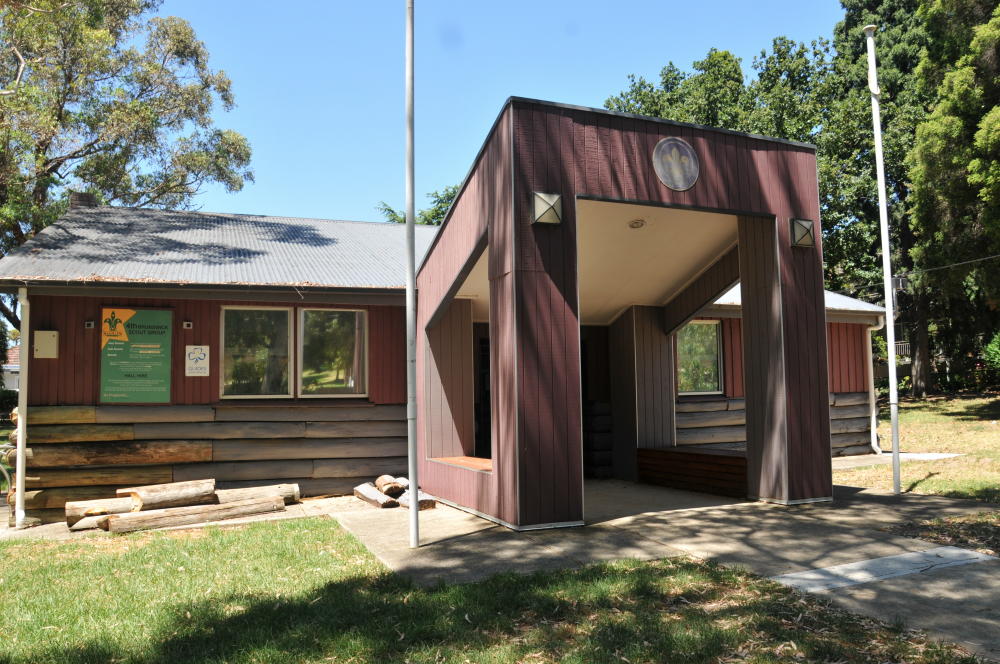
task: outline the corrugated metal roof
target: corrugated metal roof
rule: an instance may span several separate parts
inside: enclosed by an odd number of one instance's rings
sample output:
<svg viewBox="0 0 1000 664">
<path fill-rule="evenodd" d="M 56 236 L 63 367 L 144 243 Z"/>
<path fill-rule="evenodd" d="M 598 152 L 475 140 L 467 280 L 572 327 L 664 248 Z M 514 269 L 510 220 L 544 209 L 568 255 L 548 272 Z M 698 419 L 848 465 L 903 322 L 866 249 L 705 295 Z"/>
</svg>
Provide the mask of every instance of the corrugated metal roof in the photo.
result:
<svg viewBox="0 0 1000 664">
<path fill-rule="evenodd" d="M 825 308 L 830 311 L 884 314 L 883 307 L 837 293 L 829 291 L 824 291 Z M 741 293 L 739 283 L 717 299 L 714 304 L 724 306 L 741 306 Z"/>
<path fill-rule="evenodd" d="M 74 209 L 0 261 L 0 282 L 97 282 L 210 285 L 285 286 L 337 288 L 403 288 L 405 284 L 405 227 L 401 224 L 107 207 Z M 416 257 L 419 262 L 429 246 L 438 228 L 418 225 L 416 235 Z"/>
</svg>

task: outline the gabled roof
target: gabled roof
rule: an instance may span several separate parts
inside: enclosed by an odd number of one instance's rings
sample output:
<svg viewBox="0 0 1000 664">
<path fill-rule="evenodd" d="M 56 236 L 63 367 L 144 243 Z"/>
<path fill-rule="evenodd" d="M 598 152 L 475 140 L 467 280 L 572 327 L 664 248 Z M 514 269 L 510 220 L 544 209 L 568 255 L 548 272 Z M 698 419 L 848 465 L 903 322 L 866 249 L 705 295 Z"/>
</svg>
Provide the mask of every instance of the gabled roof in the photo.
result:
<svg viewBox="0 0 1000 664">
<path fill-rule="evenodd" d="M 837 293 L 824 290 L 825 309 L 829 312 L 837 312 L 882 315 L 885 311 L 883 307 Z M 737 284 L 717 299 L 712 306 L 733 307 L 741 307 L 741 293 L 739 284 Z"/>
<path fill-rule="evenodd" d="M 402 224 L 308 219 L 284 217 L 107 207 L 75 208 L 0 261 L 0 283 L 8 286 L 29 283 L 92 284 L 96 283 L 359 289 L 402 289 L 405 285 L 405 228 Z M 417 226 L 416 255 L 419 261 L 436 234 L 436 227 Z"/>
</svg>

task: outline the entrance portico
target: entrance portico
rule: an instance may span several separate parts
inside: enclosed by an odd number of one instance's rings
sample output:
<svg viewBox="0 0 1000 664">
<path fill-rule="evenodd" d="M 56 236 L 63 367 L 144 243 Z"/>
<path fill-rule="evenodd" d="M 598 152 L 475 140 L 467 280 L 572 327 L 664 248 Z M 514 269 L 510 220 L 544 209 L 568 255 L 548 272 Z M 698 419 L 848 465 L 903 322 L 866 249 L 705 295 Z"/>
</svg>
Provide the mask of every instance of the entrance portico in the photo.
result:
<svg viewBox="0 0 1000 664">
<path fill-rule="evenodd" d="M 418 274 L 418 418 L 421 485 L 440 498 L 520 530 L 583 522 L 583 456 L 585 392 L 597 379 L 582 380 L 581 327 L 605 329 L 615 474 L 626 480 L 640 476 L 640 465 L 675 448 L 673 332 L 738 281 L 742 288 L 747 432 L 746 496 L 784 503 L 831 499 L 830 442 L 822 265 L 815 155 L 813 146 L 658 120 L 515 98 L 506 103 Z"/>
</svg>

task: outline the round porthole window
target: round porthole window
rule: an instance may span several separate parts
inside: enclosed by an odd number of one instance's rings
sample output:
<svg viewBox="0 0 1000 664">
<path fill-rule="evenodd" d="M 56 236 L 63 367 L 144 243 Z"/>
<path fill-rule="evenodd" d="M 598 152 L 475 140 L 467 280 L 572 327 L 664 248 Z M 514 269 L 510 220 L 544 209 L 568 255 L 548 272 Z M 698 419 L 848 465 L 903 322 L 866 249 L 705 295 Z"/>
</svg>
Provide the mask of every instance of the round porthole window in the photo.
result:
<svg viewBox="0 0 1000 664">
<path fill-rule="evenodd" d="M 699 177 L 700 165 L 697 155 L 691 145 L 682 139 L 674 137 L 669 137 L 660 140 L 654 148 L 653 157 L 653 163 L 654 169 L 660 181 L 669 188 L 676 191 L 684 191 L 693 187 Z"/>
</svg>

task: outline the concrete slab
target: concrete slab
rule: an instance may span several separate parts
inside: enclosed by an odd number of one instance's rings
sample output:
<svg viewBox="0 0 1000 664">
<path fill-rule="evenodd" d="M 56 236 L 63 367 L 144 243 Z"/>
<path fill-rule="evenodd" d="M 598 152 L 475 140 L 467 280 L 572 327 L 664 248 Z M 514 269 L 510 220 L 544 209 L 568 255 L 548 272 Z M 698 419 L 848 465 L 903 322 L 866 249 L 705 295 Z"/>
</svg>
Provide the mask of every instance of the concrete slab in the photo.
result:
<svg viewBox="0 0 1000 664">
<path fill-rule="evenodd" d="M 984 657 L 1000 661 L 1000 558 L 989 561 L 943 569 L 930 573 L 905 576 L 830 591 L 825 594 L 837 604 L 849 610 L 878 617 L 889 622 L 900 621 L 910 627 L 921 628 L 940 638 L 955 642 Z"/>
</svg>

